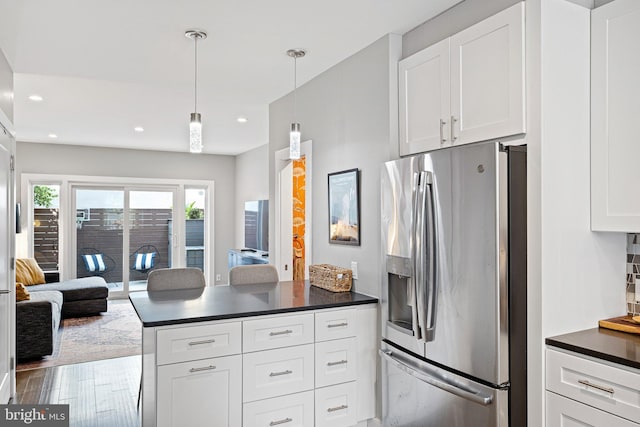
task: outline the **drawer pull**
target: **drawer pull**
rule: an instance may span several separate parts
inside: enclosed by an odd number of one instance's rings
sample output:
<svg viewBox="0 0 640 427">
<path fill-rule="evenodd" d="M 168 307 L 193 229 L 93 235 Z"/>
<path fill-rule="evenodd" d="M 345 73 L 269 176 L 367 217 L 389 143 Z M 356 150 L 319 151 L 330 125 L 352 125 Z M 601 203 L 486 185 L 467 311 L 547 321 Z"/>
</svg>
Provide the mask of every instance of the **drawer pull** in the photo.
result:
<svg viewBox="0 0 640 427">
<path fill-rule="evenodd" d="M 294 372 L 290 370 L 284 370 L 286 371 L 276 372 L 272 372 L 268 375 L 271 377 L 274 377 L 279 376 L 292 374 Z"/>
<path fill-rule="evenodd" d="M 212 365 L 209 365 L 209 366 L 197 368 L 192 368 L 188 371 L 191 372 L 191 373 L 203 371 L 212 370 L 216 369 L 216 366 Z"/>
<path fill-rule="evenodd" d="M 341 322 L 343 323 L 331 324 L 327 325 L 327 328 L 343 327 L 348 326 L 348 323 L 346 322 Z"/>
<path fill-rule="evenodd" d="M 287 418 L 281 420 L 269 422 L 269 426 L 274 426 L 283 424 L 288 423 L 293 421 L 293 419 L 287 417 Z"/>
<path fill-rule="evenodd" d="M 287 330 L 272 332 L 269 333 L 270 336 L 274 336 L 285 335 L 293 333 L 293 331 L 288 329 Z"/>
<path fill-rule="evenodd" d="M 205 344 L 214 343 L 215 341 L 215 339 L 207 339 L 209 340 L 193 341 L 188 343 L 189 346 L 192 346 Z"/>
<path fill-rule="evenodd" d="M 328 407 L 327 412 L 333 412 L 346 409 L 348 408 L 348 405 L 344 405 L 343 403 L 343 405 L 336 407 L 329 408 Z"/>
<path fill-rule="evenodd" d="M 607 387 L 592 383 L 587 380 L 578 380 L 578 383 L 585 385 L 585 386 L 597 389 L 611 394 L 612 396 L 614 393 L 614 389 L 609 387 Z"/>
<path fill-rule="evenodd" d="M 349 362 L 346 360 L 339 360 L 341 361 L 331 362 L 327 362 L 327 366 L 334 366 L 343 364 L 347 364 Z"/>
</svg>

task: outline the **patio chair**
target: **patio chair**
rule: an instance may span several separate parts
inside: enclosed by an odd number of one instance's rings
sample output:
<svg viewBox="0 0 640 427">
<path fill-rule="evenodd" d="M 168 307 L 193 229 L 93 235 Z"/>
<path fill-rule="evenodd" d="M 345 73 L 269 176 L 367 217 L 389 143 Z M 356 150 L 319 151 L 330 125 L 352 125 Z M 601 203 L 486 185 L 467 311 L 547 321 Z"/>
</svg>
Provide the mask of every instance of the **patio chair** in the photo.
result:
<svg viewBox="0 0 640 427">
<path fill-rule="evenodd" d="M 136 250 L 130 257 L 130 262 L 131 270 L 134 271 L 145 274 L 154 269 L 161 259 L 157 248 L 153 245 L 143 245 Z"/>
<path fill-rule="evenodd" d="M 92 276 L 104 276 L 115 269 L 116 263 L 114 259 L 102 251 L 95 248 L 84 248 L 80 250 L 79 256 L 87 273 Z"/>
</svg>

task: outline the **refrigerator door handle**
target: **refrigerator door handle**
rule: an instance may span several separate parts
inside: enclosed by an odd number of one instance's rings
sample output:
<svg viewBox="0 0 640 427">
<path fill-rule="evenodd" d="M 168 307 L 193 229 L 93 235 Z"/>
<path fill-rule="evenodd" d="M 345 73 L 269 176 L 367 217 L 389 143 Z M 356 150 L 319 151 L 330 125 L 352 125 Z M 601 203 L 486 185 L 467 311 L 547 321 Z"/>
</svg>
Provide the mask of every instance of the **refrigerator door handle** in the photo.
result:
<svg viewBox="0 0 640 427">
<path fill-rule="evenodd" d="M 492 404 L 493 400 L 493 396 L 483 395 L 477 392 L 466 390 L 442 378 L 437 378 L 422 370 L 418 367 L 414 367 L 407 363 L 396 358 L 391 350 L 379 350 L 379 354 L 387 361 L 392 364 L 397 368 L 417 379 L 438 388 L 475 403 L 485 406 Z"/>
<path fill-rule="evenodd" d="M 429 339 L 426 335 L 426 325 L 427 309 L 426 305 L 427 291 L 427 279 L 425 275 L 426 252 L 424 239 L 425 235 L 426 210 L 425 207 L 426 201 L 425 194 L 428 187 L 427 181 L 430 176 L 429 172 L 421 171 L 418 175 L 418 183 L 415 209 L 416 213 L 414 241 L 416 242 L 415 247 L 415 253 L 413 261 L 415 266 L 415 279 L 417 308 L 417 319 L 420 332 L 419 340 L 426 342 Z"/>
<path fill-rule="evenodd" d="M 428 269 L 427 276 L 425 280 L 427 304 L 425 332 L 425 341 L 433 341 L 435 332 L 436 290 L 436 262 L 437 258 L 436 233 L 436 228 L 434 211 L 433 179 L 431 173 L 426 177 L 428 180 L 425 186 L 425 208 L 424 217 L 426 224 L 427 233 L 424 237 L 428 250 L 424 260 L 423 265 L 428 265 Z"/>
<path fill-rule="evenodd" d="M 418 203 L 420 190 L 420 173 L 414 173 L 412 185 L 412 217 L 410 234 L 411 268 L 411 277 L 409 278 L 407 290 L 407 300 L 411 308 L 412 314 L 412 327 L 414 337 L 419 340 L 422 338 L 421 333 L 421 328 L 419 322 L 418 300 L 417 296 L 418 268 L 416 261 L 416 257 L 418 252 L 417 247 L 419 244 L 417 231 L 418 227 L 417 222 L 420 217 L 420 212 L 418 207 Z"/>
</svg>

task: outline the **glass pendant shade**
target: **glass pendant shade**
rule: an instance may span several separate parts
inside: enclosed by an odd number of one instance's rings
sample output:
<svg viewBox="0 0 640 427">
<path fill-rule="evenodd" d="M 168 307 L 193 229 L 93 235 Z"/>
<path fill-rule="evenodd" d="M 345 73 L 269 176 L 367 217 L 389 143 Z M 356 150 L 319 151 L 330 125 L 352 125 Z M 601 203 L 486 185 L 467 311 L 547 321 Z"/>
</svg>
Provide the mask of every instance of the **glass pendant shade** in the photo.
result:
<svg viewBox="0 0 640 427">
<path fill-rule="evenodd" d="M 201 113 L 191 113 L 190 118 L 189 131 L 190 129 L 190 153 L 201 153 L 203 148 L 202 139 L 202 132 Z"/>
<path fill-rule="evenodd" d="M 289 154 L 290 159 L 300 159 L 300 140 L 301 136 L 300 129 L 300 123 L 291 123 L 290 140 L 290 156 Z"/>
</svg>

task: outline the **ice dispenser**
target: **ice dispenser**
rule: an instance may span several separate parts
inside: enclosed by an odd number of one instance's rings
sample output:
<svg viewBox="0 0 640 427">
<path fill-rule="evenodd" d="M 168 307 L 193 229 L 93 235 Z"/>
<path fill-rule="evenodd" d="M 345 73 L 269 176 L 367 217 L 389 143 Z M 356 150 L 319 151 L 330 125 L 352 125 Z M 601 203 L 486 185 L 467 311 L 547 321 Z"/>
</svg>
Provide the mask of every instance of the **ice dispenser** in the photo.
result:
<svg viewBox="0 0 640 427">
<path fill-rule="evenodd" d="M 413 282 L 410 259 L 391 255 L 387 255 L 387 277 L 388 325 L 404 333 L 413 335 L 413 326 L 412 309 L 409 302 L 412 300 L 413 290 L 412 284 Z"/>
</svg>

